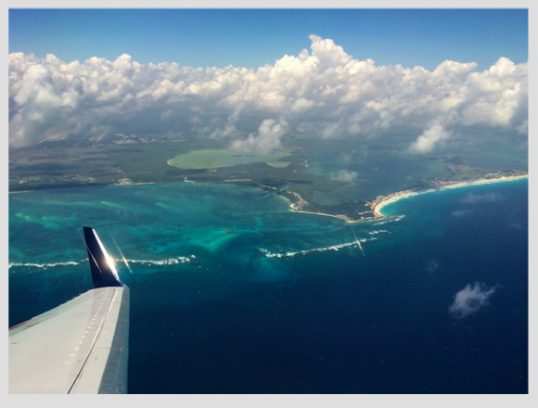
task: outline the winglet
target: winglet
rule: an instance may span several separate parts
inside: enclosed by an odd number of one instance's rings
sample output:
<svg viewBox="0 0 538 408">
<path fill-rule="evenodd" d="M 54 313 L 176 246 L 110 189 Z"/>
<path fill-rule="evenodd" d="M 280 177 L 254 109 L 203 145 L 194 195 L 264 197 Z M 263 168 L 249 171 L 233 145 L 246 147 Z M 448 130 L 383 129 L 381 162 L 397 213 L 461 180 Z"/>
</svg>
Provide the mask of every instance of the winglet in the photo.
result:
<svg viewBox="0 0 538 408">
<path fill-rule="evenodd" d="M 90 266 L 93 284 L 95 288 L 117 286 L 123 286 L 118 274 L 115 264 L 114 259 L 108 254 L 97 233 L 92 227 L 85 226 L 83 228 Z"/>
</svg>

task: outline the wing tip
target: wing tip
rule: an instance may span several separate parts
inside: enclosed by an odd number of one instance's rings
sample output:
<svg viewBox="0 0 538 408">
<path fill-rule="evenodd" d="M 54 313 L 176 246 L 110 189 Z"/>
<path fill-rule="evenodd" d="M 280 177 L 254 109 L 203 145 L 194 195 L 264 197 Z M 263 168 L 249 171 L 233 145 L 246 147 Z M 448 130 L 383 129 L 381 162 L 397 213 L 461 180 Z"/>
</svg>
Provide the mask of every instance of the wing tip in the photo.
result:
<svg viewBox="0 0 538 408">
<path fill-rule="evenodd" d="M 95 287 L 124 286 L 119 277 L 113 258 L 109 255 L 101 241 L 95 229 L 89 226 L 83 226 L 84 235 L 92 277 L 93 285 Z"/>
</svg>

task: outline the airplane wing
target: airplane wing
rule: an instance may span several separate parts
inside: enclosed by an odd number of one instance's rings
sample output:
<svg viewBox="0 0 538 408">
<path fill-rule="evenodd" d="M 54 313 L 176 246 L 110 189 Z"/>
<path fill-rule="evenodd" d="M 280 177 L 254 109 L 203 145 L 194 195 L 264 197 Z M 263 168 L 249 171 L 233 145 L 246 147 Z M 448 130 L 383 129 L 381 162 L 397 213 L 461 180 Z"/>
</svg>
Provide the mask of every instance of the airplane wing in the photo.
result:
<svg viewBox="0 0 538 408">
<path fill-rule="evenodd" d="M 9 329 L 9 393 L 82 393 L 86 394 L 101 393 L 125 393 L 127 389 L 128 340 L 129 336 L 129 290 L 120 280 L 113 260 L 107 252 L 95 230 L 90 227 L 83 227 L 94 288 L 51 310 Z"/>
</svg>

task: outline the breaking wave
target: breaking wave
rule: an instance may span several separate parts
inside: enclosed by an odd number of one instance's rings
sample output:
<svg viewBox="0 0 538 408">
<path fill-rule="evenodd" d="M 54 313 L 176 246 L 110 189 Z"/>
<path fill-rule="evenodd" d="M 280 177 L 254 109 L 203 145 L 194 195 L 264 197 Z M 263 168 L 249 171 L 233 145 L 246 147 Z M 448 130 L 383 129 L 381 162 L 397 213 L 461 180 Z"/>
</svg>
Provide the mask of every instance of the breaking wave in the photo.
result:
<svg viewBox="0 0 538 408">
<path fill-rule="evenodd" d="M 181 256 L 162 259 L 126 259 L 128 264 L 152 265 L 159 266 L 166 266 L 189 263 L 197 258 L 194 254 L 189 256 Z M 88 263 L 87 259 L 83 259 L 78 261 L 68 261 L 44 263 L 30 263 L 12 262 L 7 266 L 10 268 L 31 268 L 46 269 L 62 267 L 76 266 L 81 264 Z M 119 264 L 123 263 L 124 259 L 115 259 L 116 263 Z"/>
<path fill-rule="evenodd" d="M 360 248 L 360 244 L 377 240 L 377 237 L 371 237 L 369 238 L 364 238 L 354 241 L 342 243 L 324 247 L 320 247 L 302 250 L 297 251 L 277 252 L 272 252 L 266 249 L 262 248 L 259 249 L 266 257 L 271 258 L 284 258 L 293 257 L 299 255 L 306 255 L 317 252 L 338 251 L 345 248 L 356 247 Z"/>
<path fill-rule="evenodd" d="M 400 215 L 396 216 L 390 217 L 385 217 L 383 220 L 374 222 L 373 225 L 375 226 L 379 226 L 387 224 L 401 221 L 405 216 L 406 215 Z"/>
<path fill-rule="evenodd" d="M 378 230 L 373 230 L 368 232 L 368 234 L 374 236 L 372 235 L 376 235 L 384 233 L 389 233 L 389 231 L 384 229 L 380 229 Z"/>
<path fill-rule="evenodd" d="M 129 264 L 153 265 L 160 266 L 165 266 L 181 264 L 188 263 L 197 257 L 194 255 L 187 257 L 183 256 L 161 259 L 126 259 Z M 122 260 L 117 260 L 118 263 Z"/>
<path fill-rule="evenodd" d="M 61 267 L 74 266 L 78 265 L 83 262 L 81 261 L 63 261 L 65 262 L 42 263 L 23 263 L 15 262 L 9 263 L 8 267 L 10 268 L 15 267 L 27 267 L 32 268 L 46 269 L 56 267 Z"/>
</svg>

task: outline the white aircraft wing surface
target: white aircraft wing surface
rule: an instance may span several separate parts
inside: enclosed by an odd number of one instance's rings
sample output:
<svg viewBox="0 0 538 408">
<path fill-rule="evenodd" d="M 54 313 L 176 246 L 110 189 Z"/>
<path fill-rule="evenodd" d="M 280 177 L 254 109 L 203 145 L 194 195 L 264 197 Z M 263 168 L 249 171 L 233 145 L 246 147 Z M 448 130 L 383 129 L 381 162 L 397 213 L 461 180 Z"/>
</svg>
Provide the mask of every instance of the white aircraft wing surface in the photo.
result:
<svg viewBox="0 0 538 408">
<path fill-rule="evenodd" d="M 55 308 L 11 328 L 9 332 L 9 393 L 123 393 L 127 391 L 127 372 L 129 328 L 129 289 L 120 282 L 113 260 L 106 251 L 95 231 L 86 226 L 84 229 L 94 288 Z"/>
</svg>

